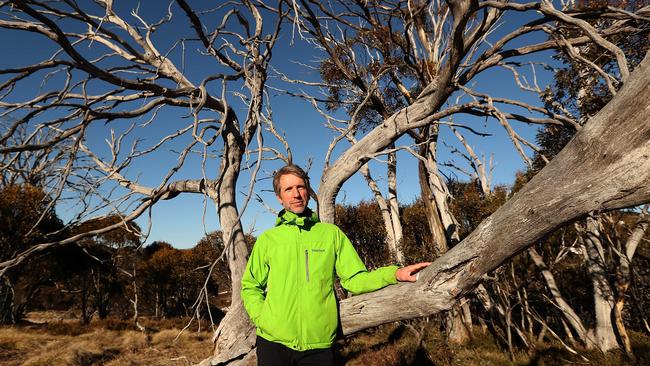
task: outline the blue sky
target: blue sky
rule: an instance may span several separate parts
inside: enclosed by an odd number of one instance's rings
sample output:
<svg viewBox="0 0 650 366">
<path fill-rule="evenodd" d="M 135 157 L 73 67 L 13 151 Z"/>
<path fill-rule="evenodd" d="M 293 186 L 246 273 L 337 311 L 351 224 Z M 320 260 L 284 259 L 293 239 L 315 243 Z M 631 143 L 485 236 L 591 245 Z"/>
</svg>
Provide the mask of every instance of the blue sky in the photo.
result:
<svg viewBox="0 0 650 366">
<path fill-rule="evenodd" d="M 312 183 L 317 191 L 328 145 L 335 135 L 324 126 L 324 119 L 304 100 L 270 91 L 274 122 L 278 130 L 285 135 L 292 149 L 295 163 L 305 166 L 308 161 L 314 161 L 310 173 Z M 200 195 L 185 194 L 171 200 L 157 203 L 151 212 L 152 224 L 146 243 L 158 240 L 166 241 L 180 248 L 192 247 L 208 232 L 219 229 L 214 204 Z M 507 137 L 504 130 L 496 121 L 461 116 L 454 119 L 455 123 L 465 123 L 480 131 L 490 133 L 490 137 L 465 136 L 478 155 L 494 156 L 494 173 L 493 184 L 511 184 L 516 171 L 526 167 Z M 48 57 L 53 49 L 50 42 L 37 35 L 3 31 L 1 33 L 5 56 L 0 62 L 1 67 L 25 65 Z M 295 45 L 289 45 L 291 27 L 286 26 L 282 39 L 274 51 L 273 66 L 294 78 L 318 80 L 318 72 L 300 66 L 294 61 L 307 62 L 316 60 L 320 54 L 295 36 Z M 178 143 L 170 144 L 151 159 L 138 160 L 124 173 L 131 179 L 138 178 L 141 183 L 155 186 L 178 158 L 177 149 L 189 139 L 182 139 Z M 494 69 L 477 78 L 473 87 L 482 92 L 538 104 L 535 94 L 524 93 L 515 85 L 509 72 L 503 69 Z M 141 129 L 137 135 L 143 147 L 153 145 L 162 137 L 186 123 L 187 110 L 166 110 L 151 124 Z M 398 157 L 398 195 L 401 203 L 411 203 L 420 193 L 416 169 L 417 160 L 405 152 L 399 152 Z M 133 121 L 112 122 L 109 126 L 102 123 L 93 125 L 85 142 L 102 157 L 107 158 L 109 153 L 105 140 L 110 138 L 110 128 L 118 133 L 127 129 L 132 123 L 143 124 L 149 116 Z M 189 52 L 183 61 L 179 47 L 168 55 L 195 82 L 200 81 L 208 70 L 217 70 L 219 66 L 212 59 Z M 252 199 L 242 218 L 244 229 L 255 235 L 274 224 L 274 216 Z M 336 202 L 348 204 L 373 198 L 363 178 L 354 175 L 343 187 Z M 282 164 L 278 162 L 264 162 L 255 189 L 265 202 L 276 209 L 280 208 L 271 191 L 270 173 Z M 177 14 L 175 20 L 184 27 L 162 27 L 155 39 L 160 50 L 168 49 L 178 37 L 189 32 L 184 16 Z M 175 175 L 175 179 L 196 179 L 201 177 L 200 156 L 194 153 L 189 162 Z M 537 127 L 514 122 L 513 126 L 518 133 L 533 142 Z M 385 191 L 385 165 L 378 161 L 370 163 L 373 175 L 380 180 L 380 185 Z M 494 36 L 498 36 L 526 20 L 520 16 L 507 19 Z M 248 191 L 249 175 L 245 169 L 239 179 L 240 209 L 244 199 L 244 192 Z M 76 206 L 66 205 L 57 206 L 57 211 L 64 220 L 68 220 L 75 215 Z M 17 96 L 33 94 L 42 80 L 31 80 L 23 90 L 16 91 Z M 148 19 L 158 18 L 167 9 L 149 7 L 140 11 Z M 451 155 L 448 148 L 441 146 L 439 152 L 440 162 L 462 160 Z M 213 159 L 206 164 L 208 177 L 214 177 L 218 168 L 218 159 Z M 231 102 L 243 120 L 245 116 L 245 107 L 231 96 Z M 455 142 L 447 128 L 442 128 L 441 140 Z M 264 133 L 265 142 L 274 147 L 280 147 L 270 134 Z M 148 227 L 148 213 L 136 220 L 142 228 Z M 549 75 L 537 70 L 542 87 L 549 79 Z M 272 86 L 287 86 L 272 76 L 267 83 Z M 46 82 L 46 87 L 57 85 L 58 75 Z M 412 144 L 408 138 L 401 138 L 397 144 Z M 344 150 L 348 143 L 341 142 L 337 152 Z M 548 60 L 548 53 L 534 57 Z M 239 90 L 234 86 L 228 89 L 231 93 Z M 133 140 L 125 139 L 126 149 Z M 196 48 L 197 44 L 187 46 Z"/>
</svg>

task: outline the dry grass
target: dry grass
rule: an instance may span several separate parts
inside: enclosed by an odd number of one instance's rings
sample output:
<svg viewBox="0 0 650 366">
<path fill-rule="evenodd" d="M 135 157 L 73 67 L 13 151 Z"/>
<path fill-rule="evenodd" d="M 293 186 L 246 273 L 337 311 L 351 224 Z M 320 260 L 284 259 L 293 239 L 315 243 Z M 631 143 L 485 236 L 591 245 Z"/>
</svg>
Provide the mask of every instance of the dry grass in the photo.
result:
<svg viewBox="0 0 650 366">
<path fill-rule="evenodd" d="M 133 329 L 117 330 L 109 328 L 122 328 L 122 322 L 117 320 L 96 322 L 86 327 L 78 323 L 65 320 L 51 323 L 0 328 L 0 366 L 18 365 L 33 366 L 79 366 L 102 365 L 112 366 L 131 365 L 188 365 L 197 363 L 209 356 L 212 350 L 211 331 L 196 332 L 184 331 L 177 340 L 180 329 L 165 329 L 148 334 Z"/>
<path fill-rule="evenodd" d="M 341 352 L 342 360 L 346 365 L 353 366 L 384 365 L 403 365 L 411 363 L 411 356 L 415 354 L 416 348 L 416 339 L 414 335 L 403 331 L 394 324 L 382 326 L 350 338 L 343 342 Z"/>
<path fill-rule="evenodd" d="M 494 341 L 491 335 L 476 331 L 469 343 L 462 346 L 448 344 L 443 334 L 430 324 L 425 327 L 421 344 L 417 345 L 417 338 L 413 332 L 402 326 L 395 324 L 389 324 L 364 332 L 340 342 L 342 361 L 348 366 L 370 366 L 374 365 L 391 366 L 413 365 L 432 366 L 472 366 L 476 365 L 491 366 L 510 365 L 514 366 L 533 365 L 543 366 L 568 365 L 593 365 L 604 366 L 635 365 L 620 351 L 615 351 L 604 354 L 596 350 L 579 350 L 581 356 L 569 353 L 558 343 L 544 343 L 536 344 L 536 350 L 529 352 L 521 351 L 515 352 L 514 359 Z M 650 336 L 630 331 L 633 349 L 637 359 L 636 365 L 650 365 Z M 587 362 L 580 356 L 587 357 Z"/>
<path fill-rule="evenodd" d="M 50 318 L 49 323 L 35 324 L 12 327 L 0 327 L 0 366 L 19 365 L 33 366 L 44 365 L 51 366 L 68 365 L 79 366 L 102 365 L 112 366 L 133 365 L 189 365 L 197 363 L 209 356 L 212 350 L 211 331 L 186 331 L 177 338 L 183 320 L 146 321 L 148 334 L 134 330 L 130 322 L 112 319 L 95 322 L 85 327 L 75 320 Z M 425 324 L 423 328 L 415 321 L 413 329 L 423 329 L 421 343 L 411 328 L 394 323 L 372 329 L 341 341 L 338 345 L 342 363 L 349 366 L 375 366 L 430 365 L 441 366 L 480 365 L 484 366 L 497 365 L 566 365 L 589 364 L 601 366 L 627 365 L 632 363 L 620 352 L 610 352 L 605 355 L 597 351 L 580 351 L 589 360 L 588 364 L 579 357 L 568 353 L 558 344 L 550 343 L 537 344 L 535 352 L 517 352 L 513 361 L 490 335 L 477 332 L 469 343 L 463 346 L 448 345 L 443 334 L 432 324 Z M 638 364 L 650 364 L 650 337 L 638 333 L 630 332 Z"/>
</svg>

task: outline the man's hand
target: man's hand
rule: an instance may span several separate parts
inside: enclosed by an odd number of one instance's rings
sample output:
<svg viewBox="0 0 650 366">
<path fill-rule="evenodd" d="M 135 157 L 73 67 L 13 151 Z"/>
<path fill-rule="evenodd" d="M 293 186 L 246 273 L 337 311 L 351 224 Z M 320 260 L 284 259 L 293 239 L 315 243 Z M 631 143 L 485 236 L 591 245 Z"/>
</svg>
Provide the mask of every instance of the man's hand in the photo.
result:
<svg viewBox="0 0 650 366">
<path fill-rule="evenodd" d="M 397 280 L 401 282 L 416 282 L 417 278 L 416 274 L 421 270 L 431 264 L 431 262 L 423 262 L 415 264 L 406 266 L 398 269 L 395 274 Z"/>
</svg>

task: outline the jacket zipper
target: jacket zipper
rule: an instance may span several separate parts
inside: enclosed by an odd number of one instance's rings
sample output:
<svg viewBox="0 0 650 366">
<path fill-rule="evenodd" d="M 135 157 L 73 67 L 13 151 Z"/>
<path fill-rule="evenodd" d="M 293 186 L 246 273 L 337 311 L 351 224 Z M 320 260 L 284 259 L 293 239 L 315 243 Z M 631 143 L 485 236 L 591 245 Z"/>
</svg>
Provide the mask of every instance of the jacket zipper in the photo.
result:
<svg viewBox="0 0 650 366">
<path fill-rule="evenodd" d="M 303 347 L 301 339 L 304 339 L 304 333 L 302 317 L 299 313 L 298 316 L 298 322 L 299 336 L 296 340 L 298 347 Z M 306 269 L 307 277 L 307 281 L 309 281 L 308 262 L 308 253 L 305 249 L 305 258 L 307 267 Z M 302 297 L 302 291 L 299 291 L 300 296 L 300 301 L 298 306 L 300 307 L 300 313 L 304 312 Z M 299 236 L 298 245 L 302 242 L 301 238 L 302 234 L 302 229 L 298 225 Z"/>
<path fill-rule="evenodd" d="M 306 276 L 306 280 L 308 283 L 310 279 L 309 270 L 309 262 L 308 249 L 306 249 L 305 252 L 305 260 Z"/>
</svg>

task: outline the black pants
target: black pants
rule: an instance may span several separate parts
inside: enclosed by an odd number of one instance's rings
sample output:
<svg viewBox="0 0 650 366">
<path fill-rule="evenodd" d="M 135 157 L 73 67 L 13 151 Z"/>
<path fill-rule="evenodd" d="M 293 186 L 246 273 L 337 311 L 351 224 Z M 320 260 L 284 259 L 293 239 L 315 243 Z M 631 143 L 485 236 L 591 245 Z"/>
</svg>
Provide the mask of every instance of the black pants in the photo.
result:
<svg viewBox="0 0 650 366">
<path fill-rule="evenodd" d="M 258 336 L 256 344 L 257 348 L 256 350 L 258 366 L 335 366 L 333 350 L 331 348 L 302 351 L 297 351 L 280 344 L 270 341 Z"/>
</svg>

